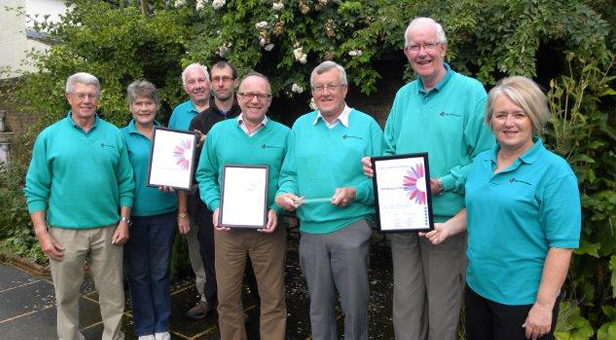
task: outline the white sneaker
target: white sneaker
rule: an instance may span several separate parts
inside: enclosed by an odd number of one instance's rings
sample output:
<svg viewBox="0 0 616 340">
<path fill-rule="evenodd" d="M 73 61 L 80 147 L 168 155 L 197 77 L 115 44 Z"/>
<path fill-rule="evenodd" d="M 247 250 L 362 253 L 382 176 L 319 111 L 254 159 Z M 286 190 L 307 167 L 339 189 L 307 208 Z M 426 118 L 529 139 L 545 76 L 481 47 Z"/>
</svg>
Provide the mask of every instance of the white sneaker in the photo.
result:
<svg viewBox="0 0 616 340">
<path fill-rule="evenodd" d="M 154 338 L 155 336 L 154 340 L 170 340 L 170 333 L 168 332 L 163 332 L 159 333 L 155 333 Z"/>
<path fill-rule="evenodd" d="M 158 339 L 154 337 L 156 336 L 149 334 L 151 335 L 143 335 L 138 337 L 138 340 L 156 340 Z"/>
</svg>

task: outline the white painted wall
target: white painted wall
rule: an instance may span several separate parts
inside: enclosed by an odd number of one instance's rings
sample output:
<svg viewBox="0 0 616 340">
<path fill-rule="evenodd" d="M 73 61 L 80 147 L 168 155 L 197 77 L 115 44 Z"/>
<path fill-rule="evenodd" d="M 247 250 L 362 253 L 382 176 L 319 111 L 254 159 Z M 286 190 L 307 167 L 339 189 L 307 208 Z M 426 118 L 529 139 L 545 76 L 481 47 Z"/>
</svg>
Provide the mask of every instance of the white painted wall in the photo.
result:
<svg viewBox="0 0 616 340">
<path fill-rule="evenodd" d="M 7 66 L 18 71 L 14 72 L 9 75 L 4 74 L 0 75 L 0 79 L 15 77 L 21 74 L 19 70 L 24 71 L 37 71 L 30 66 L 22 64 L 26 57 L 26 53 L 32 49 L 41 50 L 46 50 L 48 46 L 40 42 L 26 37 L 26 28 L 31 28 L 33 24 L 29 19 L 13 10 L 6 10 L 4 6 L 15 8 L 21 6 L 29 17 L 35 19 L 35 15 L 38 14 L 38 20 L 43 20 L 43 16 L 49 14 L 51 20 L 58 20 L 60 14 L 65 13 L 66 9 L 63 0 L 0 0 L 0 68 Z"/>
</svg>

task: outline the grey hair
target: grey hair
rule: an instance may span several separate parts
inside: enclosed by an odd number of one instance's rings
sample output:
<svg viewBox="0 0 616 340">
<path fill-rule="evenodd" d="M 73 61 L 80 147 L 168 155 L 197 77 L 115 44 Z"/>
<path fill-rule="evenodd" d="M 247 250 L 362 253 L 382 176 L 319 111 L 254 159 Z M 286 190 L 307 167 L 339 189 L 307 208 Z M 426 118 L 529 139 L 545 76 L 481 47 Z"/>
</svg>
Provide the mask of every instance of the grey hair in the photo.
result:
<svg viewBox="0 0 616 340">
<path fill-rule="evenodd" d="M 312 87 L 314 84 L 314 78 L 318 75 L 322 74 L 331 70 L 335 68 L 338 72 L 340 81 L 345 85 L 347 85 L 347 77 L 345 69 L 340 65 L 335 62 L 331 61 L 324 61 L 313 69 L 310 78 L 310 83 Z"/>
<path fill-rule="evenodd" d="M 517 105 L 522 108 L 531 121 L 533 134 L 536 135 L 541 131 L 550 117 L 551 113 L 548 106 L 547 97 L 538 85 L 532 80 L 523 76 L 512 76 L 501 80 L 489 91 L 485 117 L 486 124 L 493 130 L 493 124 L 492 120 L 494 112 L 494 105 L 496 101 L 500 96 L 505 95 Z"/>
<path fill-rule="evenodd" d="M 137 97 L 146 97 L 150 99 L 155 102 L 157 109 L 160 105 L 160 101 L 157 88 L 153 84 L 146 80 L 136 80 L 127 87 L 127 99 L 129 106 L 132 105 Z"/>
<path fill-rule="evenodd" d="M 207 81 L 209 82 L 210 77 L 207 69 L 208 68 L 203 65 L 199 63 L 193 63 L 189 65 L 183 70 L 181 77 L 182 77 L 182 83 L 185 88 L 186 84 L 186 78 L 187 74 L 190 70 L 194 68 L 198 69 L 202 71 Z"/>
<path fill-rule="evenodd" d="M 266 81 L 268 89 L 268 94 L 271 94 L 271 86 L 269 80 L 266 76 L 261 73 L 253 71 L 245 75 L 241 80 L 238 88 L 238 92 L 241 91 L 244 82 L 247 78 L 252 77 L 257 77 L 262 79 Z"/>
<path fill-rule="evenodd" d="M 72 75 L 67 79 L 66 84 L 66 90 L 65 88 L 66 93 L 73 93 L 75 89 L 75 83 L 79 83 L 87 85 L 95 85 L 97 90 L 97 94 L 100 94 L 100 83 L 98 79 L 93 75 L 89 73 L 79 72 Z"/>
<path fill-rule="evenodd" d="M 405 47 L 408 47 L 410 45 L 409 36 L 410 31 L 416 26 L 422 24 L 429 24 L 434 25 L 436 32 L 438 41 L 435 43 L 445 43 L 447 42 L 446 38 L 445 33 L 441 25 L 433 19 L 428 17 L 417 17 L 412 19 L 406 29 L 404 37 L 405 39 Z"/>
</svg>

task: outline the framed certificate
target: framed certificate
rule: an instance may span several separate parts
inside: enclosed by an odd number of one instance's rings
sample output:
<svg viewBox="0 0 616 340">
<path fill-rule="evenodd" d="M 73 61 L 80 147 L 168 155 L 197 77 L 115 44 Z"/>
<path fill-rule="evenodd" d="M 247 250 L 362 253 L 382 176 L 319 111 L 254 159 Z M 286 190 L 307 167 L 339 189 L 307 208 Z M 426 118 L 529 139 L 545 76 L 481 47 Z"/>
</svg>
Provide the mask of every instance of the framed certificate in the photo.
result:
<svg viewBox="0 0 616 340">
<path fill-rule="evenodd" d="M 248 228 L 261 229 L 266 227 L 268 205 L 267 207 L 269 172 L 269 167 L 266 165 L 239 165 L 225 164 L 223 168 L 221 194 L 220 217 L 220 223 L 221 227 L 232 228 Z"/>
<path fill-rule="evenodd" d="M 194 161 L 195 157 L 195 147 L 197 139 L 194 132 L 176 130 L 159 127 L 155 127 L 153 136 L 147 182 L 147 187 L 153 187 L 168 186 L 180 190 L 190 191 L 195 167 Z"/>
<path fill-rule="evenodd" d="M 401 155 L 377 157 L 372 157 L 373 177 L 377 222 L 380 232 L 428 231 L 434 229 L 432 210 L 428 157 L 427 153 Z"/>
</svg>

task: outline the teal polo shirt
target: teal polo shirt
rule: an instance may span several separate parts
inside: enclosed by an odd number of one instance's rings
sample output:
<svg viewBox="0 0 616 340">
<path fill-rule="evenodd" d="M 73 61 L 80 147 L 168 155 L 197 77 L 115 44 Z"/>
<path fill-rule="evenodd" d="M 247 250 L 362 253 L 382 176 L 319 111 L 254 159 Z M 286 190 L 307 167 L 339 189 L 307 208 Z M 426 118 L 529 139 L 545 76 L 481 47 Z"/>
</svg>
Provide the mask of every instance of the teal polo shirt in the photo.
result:
<svg viewBox="0 0 616 340">
<path fill-rule="evenodd" d="M 146 186 L 150 159 L 151 140 L 136 129 L 134 120 L 131 120 L 129 124 L 121 130 L 127 148 L 129 160 L 133 169 L 135 186 L 133 205 L 131 213 L 134 216 L 151 216 L 171 212 L 177 209 L 177 198 L 175 193 L 165 193 L 156 188 Z M 156 127 L 161 125 L 157 122 L 155 122 Z"/>
<path fill-rule="evenodd" d="M 189 100 L 177 106 L 176 106 L 172 113 L 169 123 L 169 128 L 180 130 L 189 130 L 190 124 L 191 122 L 199 113 L 195 107 L 191 100 Z"/>
<path fill-rule="evenodd" d="M 484 298 L 506 305 L 526 305 L 535 303 L 546 257 L 550 248 L 578 248 L 581 226 L 581 215 L 580 196 L 575 175 L 565 160 L 546 149 L 539 138 L 534 138 L 534 145 L 517 159 L 511 166 L 496 174 L 494 172 L 499 145 L 477 156 L 473 163 L 465 185 L 466 193 L 465 199 L 468 223 L 468 263 L 467 282 L 469 287 Z"/>
<path fill-rule="evenodd" d="M 101 227 L 116 224 L 120 218 L 119 213 L 120 207 L 131 207 L 133 202 L 134 181 L 132 171 L 121 132 L 117 127 L 101 119 L 96 114 L 94 123 L 87 133 L 73 121 L 70 110 L 65 118 L 44 129 L 37 138 L 33 150 L 31 162 L 27 174 L 25 191 L 29 212 L 46 211 L 46 219 L 50 226 L 69 229 L 84 229 Z"/>
</svg>

